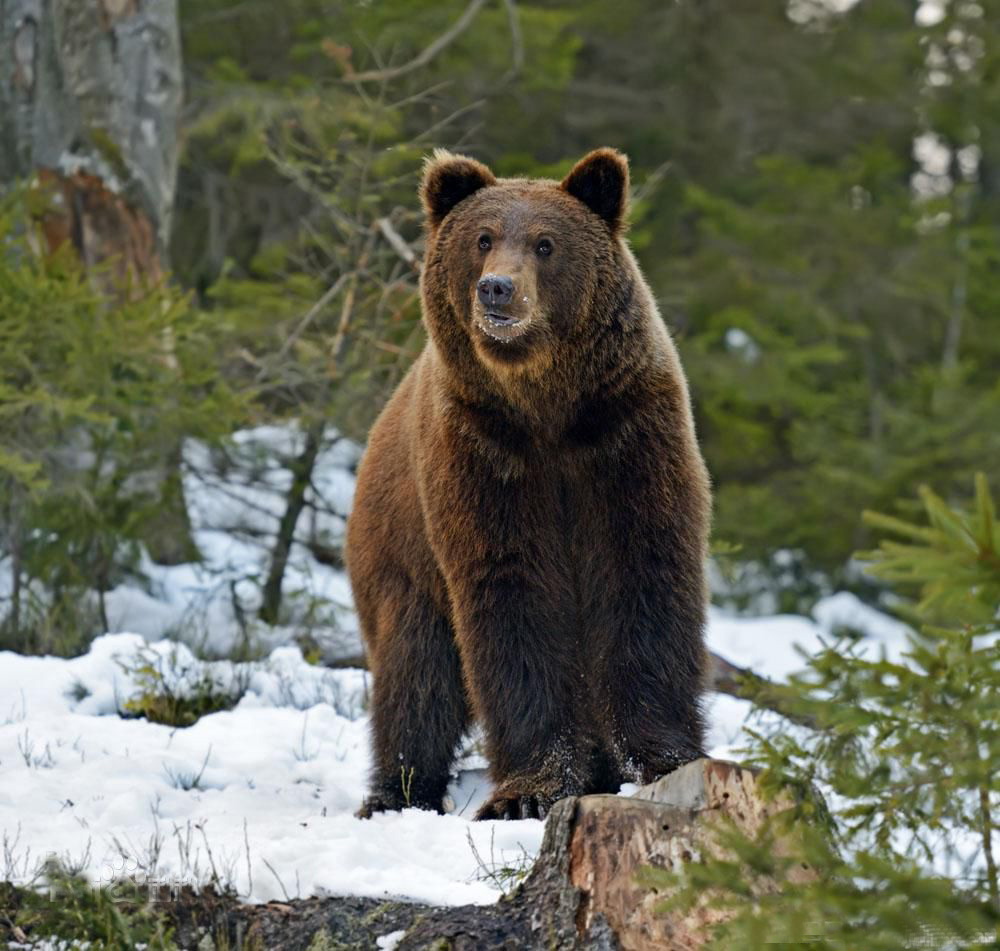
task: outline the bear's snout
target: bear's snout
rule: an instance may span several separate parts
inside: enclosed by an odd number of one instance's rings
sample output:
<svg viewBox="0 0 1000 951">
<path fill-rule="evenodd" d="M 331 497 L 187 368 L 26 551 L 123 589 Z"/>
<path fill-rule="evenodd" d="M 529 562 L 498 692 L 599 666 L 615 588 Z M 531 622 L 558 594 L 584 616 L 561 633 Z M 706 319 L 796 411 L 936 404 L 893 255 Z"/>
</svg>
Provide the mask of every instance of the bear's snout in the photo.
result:
<svg viewBox="0 0 1000 951">
<path fill-rule="evenodd" d="M 506 306 L 512 300 L 514 292 L 514 284 L 510 277 L 493 274 L 487 274 L 478 281 L 477 289 L 478 297 L 483 306 L 487 308 Z"/>
</svg>

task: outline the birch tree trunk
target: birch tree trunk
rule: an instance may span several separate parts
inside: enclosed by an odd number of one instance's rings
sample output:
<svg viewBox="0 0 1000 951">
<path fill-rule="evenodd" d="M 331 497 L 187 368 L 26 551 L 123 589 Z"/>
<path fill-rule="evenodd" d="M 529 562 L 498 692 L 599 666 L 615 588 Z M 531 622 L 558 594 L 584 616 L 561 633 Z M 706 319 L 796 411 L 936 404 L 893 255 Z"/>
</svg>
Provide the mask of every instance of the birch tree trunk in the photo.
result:
<svg viewBox="0 0 1000 951">
<path fill-rule="evenodd" d="M 178 129 L 183 79 L 177 0 L 0 0 L 0 188 L 23 179 L 44 199 L 33 208 L 44 239 L 43 254 L 70 241 L 98 287 L 112 300 L 141 295 L 143 288 L 160 282 L 168 264 L 166 260 L 178 165 Z M 177 474 L 178 447 L 166 447 L 162 467 L 151 474 L 162 486 L 161 516 L 144 538 L 153 560 L 173 564 L 195 556 Z M 173 362 L 173 340 L 163 339 L 164 360 Z"/>
<path fill-rule="evenodd" d="M 158 280 L 163 273 L 176 178 L 178 151 L 177 125 L 183 89 L 177 0 L 0 0 L 0 185 L 22 178 L 51 188 L 51 201 L 42 218 L 44 236 L 51 249 L 69 239 L 88 267 L 114 258 L 113 276 Z"/>
</svg>

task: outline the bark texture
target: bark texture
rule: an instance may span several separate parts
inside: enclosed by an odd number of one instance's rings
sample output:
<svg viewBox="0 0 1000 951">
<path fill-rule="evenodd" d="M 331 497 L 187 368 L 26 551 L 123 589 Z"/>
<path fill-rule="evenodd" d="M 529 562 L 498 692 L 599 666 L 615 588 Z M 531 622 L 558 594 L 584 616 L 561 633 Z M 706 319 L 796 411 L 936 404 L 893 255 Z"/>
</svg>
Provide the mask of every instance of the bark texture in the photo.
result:
<svg viewBox="0 0 1000 951">
<path fill-rule="evenodd" d="M 27 177 L 50 189 L 51 198 L 43 218 L 44 233 L 50 248 L 70 239 L 88 266 L 115 257 L 117 274 L 160 278 L 174 197 L 178 151 L 177 123 L 182 96 L 182 67 L 176 0 L 0 0 L 0 184 Z"/>
<path fill-rule="evenodd" d="M 545 949 L 549 951 L 692 951 L 704 945 L 707 926 L 718 920 L 718 914 L 701 906 L 683 914 L 655 910 L 665 896 L 637 882 L 637 873 L 646 866 L 676 869 L 715 849 L 712 827 L 724 816 L 749 835 L 755 834 L 768 814 L 788 804 L 764 800 L 754 771 L 723 761 L 700 759 L 639 790 L 634 797 L 590 796 L 560 800 L 549 816 L 541 852 L 526 882 L 515 892 L 492 907 L 471 906 L 434 911 L 417 920 L 398 946 L 398 951 L 472 951 L 476 949 Z M 799 875 L 810 876 L 813 870 L 801 869 Z"/>
</svg>

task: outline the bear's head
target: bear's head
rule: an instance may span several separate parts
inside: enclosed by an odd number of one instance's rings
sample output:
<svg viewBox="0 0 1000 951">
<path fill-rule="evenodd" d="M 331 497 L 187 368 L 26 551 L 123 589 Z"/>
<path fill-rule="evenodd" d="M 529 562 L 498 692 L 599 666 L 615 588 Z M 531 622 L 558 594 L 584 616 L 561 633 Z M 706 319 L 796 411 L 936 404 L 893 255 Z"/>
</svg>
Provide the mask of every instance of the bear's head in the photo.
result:
<svg viewBox="0 0 1000 951">
<path fill-rule="evenodd" d="M 438 150 L 426 165 L 420 193 L 426 214 L 428 245 L 423 279 L 427 317 L 432 335 L 464 345 L 467 338 L 480 361 L 499 370 L 551 364 L 566 347 L 575 335 L 594 334 L 594 321 L 604 319 L 611 308 L 606 296 L 620 293 L 625 259 L 631 260 L 622 242 L 629 178 L 627 158 L 615 150 L 604 148 L 588 153 L 562 181 L 497 178 L 485 165 L 473 159 Z"/>
</svg>

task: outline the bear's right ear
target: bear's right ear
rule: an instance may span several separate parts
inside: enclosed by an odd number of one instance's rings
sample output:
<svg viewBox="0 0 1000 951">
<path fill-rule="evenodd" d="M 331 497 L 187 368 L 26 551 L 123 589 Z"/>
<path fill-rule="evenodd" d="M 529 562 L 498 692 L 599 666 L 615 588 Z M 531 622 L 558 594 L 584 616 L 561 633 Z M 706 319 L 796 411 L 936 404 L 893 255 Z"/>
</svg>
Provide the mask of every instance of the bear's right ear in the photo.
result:
<svg viewBox="0 0 1000 951">
<path fill-rule="evenodd" d="M 495 183 L 497 179 L 486 165 L 465 156 L 457 155 L 438 148 L 425 162 L 424 174 L 420 189 L 420 195 L 430 227 L 437 227 L 457 204 L 480 189 Z"/>
</svg>

